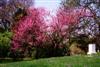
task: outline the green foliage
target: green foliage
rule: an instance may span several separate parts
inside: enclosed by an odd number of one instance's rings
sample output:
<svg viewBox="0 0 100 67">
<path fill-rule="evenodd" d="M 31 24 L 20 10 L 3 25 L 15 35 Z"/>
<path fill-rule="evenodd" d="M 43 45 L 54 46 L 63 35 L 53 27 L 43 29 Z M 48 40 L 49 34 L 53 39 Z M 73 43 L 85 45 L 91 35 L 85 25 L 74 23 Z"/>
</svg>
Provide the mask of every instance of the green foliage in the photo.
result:
<svg viewBox="0 0 100 67">
<path fill-rule="evenodd" d="M 97 56 L 100 56 L 100 52 L 97 52 Z"/>
<path fill-rule="evenodd" d="M 0 33 L 0 57 L 6 57 L 9 52 L 10 45 L 11 41 L 12 33 L 11 32 L 7 32 L 7 31 L 3 33 Z"/>
<path fill-rule="evenodd" d="M 11 40 L 12 34 L 11 32 L 3 32 L 5 33 L 0 33 L 0 46 L 11 46 L 9 44 Z"/>
</svg>

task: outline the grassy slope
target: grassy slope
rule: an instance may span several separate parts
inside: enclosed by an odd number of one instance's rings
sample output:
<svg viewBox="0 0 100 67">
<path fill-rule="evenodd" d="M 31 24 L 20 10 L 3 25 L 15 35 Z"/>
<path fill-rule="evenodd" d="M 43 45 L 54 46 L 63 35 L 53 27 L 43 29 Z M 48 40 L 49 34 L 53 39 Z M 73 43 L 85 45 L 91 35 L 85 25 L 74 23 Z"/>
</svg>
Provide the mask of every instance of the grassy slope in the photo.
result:
<svg viewBox="0 0 100 67">
<path fill-rule="evenodd" d="M 8 63 L 4 63 L 0 64 L 0 67 L 100 67 L 100 57 L 90 57 L 76 56 L 72 56 L 68 57 L 67 56 L 63 57 L 57 57 L 55 58 L 41 59 L 29 61 L 24 61 L 16 62 Z"/>
</svg>

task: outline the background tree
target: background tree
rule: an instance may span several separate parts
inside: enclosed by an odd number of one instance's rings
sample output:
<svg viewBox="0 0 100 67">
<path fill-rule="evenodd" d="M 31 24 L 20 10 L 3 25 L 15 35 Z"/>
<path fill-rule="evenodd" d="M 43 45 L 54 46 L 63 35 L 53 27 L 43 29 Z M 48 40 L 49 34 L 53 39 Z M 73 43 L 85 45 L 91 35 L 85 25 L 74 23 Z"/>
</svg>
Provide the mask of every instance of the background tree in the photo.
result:
<svg viewBox="0 0 100 67">
<path fill-rule="evenodd" d="M 17 16 L 13 16 L 14 14 L 15 13 L 19 11 L 20 12 L 22 10 L 27 10 L 29 7 L 33 5 L 33 0 L 0 0 L 0 18 L 6 19 L 7 20 L 12 23 L 14 23 L 16 21 L 13 19 Z"/>
<path fill-rule="evenodd" d="M 98 47 L 99 47 L 100 47 L 98 42 L 100 38 L 99 36 L 100 34 L 100 28 L 99 30 L 100 22 L 99 20 L 100 16 L 100 3 L 99 5 L 100 1 L 100 0 L 63 0 L 62 3 L 62 8 L 64 8 L 66 10 L 70 8 L 78 8 L 78 9 L 82 7 L 82 8 L 87 9 L 87 13 L 88 11 L 93 15 L 91 16 L 87 16 L 89 17 L 85 16 L 82 17 L 78 20 L 80 21 L 76 28 L 76 29 L 75 31 L 74 29 L 74 34 L 76 30 L 77 31 L 77 28 L 81 30 L 85 30 L 84 31 L 79 34 L 81 34 L 85 33 L 83 34 L 90 36 L 88 35 L 93 36 L 93 39 L 97 38 L 95 39 L 98 39 L 94 42 L 97 43 Z M 80 32 L 77 33 L 76 31 L 77 35 L 79 35 L 78 33 Z M 100 48 L 96 48 L 98 49 Z M 92 21 L 89 21 L 90 20 Z"/>
</svg>

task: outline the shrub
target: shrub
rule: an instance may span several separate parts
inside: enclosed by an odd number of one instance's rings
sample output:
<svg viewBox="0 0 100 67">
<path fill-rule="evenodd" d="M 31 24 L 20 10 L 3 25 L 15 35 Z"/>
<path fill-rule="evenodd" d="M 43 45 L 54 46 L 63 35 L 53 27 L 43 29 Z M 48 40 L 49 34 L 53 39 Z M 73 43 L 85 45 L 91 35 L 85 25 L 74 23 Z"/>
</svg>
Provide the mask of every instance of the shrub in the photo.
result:
<svg viewBox="0 0 100 67">
<path fill-rule="evenodd" d="M 80 48 L 79 46 L 80 45 L 74 42 L 75 43 L 71 44 L 70 48 L 69 46 L 70 51 L 70 55 L 76 55 L 85 54 L 85 51 Z"/>
<path fill-rule="evenodd" d="M 12 32 L 7 32 L 7 31 L 3 33 L 0 33 L 0 57 L 7 57 L 9 52 L 11 40 L 12 34 Z"/>
<path fill-rule="evenodd" d="M 41 46 L 37 47 L 36 50 L 36 58 L 41 58 L 48 57 L 52 57 L 63 56 L 67 53 L 68 49 L 66 43 L 63 43 L 63 37 L 62 37 L 58 34 L 60 33 L 54 32 L 50 34 L 45 34 L 47 35 L 46 40 L 41 43 Z"/>
<path fill-rule="evenodd" d="M 52 46 L 45 47 L 41 47 L 36 49 L 36 53 L 35 57 L 38 58 L 42 58 L 53 57 L 64 56 L 66 53 L 66 47 L 65 46 L 61 47 L 60 48 L 57 44 L 56 48 L 54 45 L 50 45 Z M 49 44 L 48 43 L 48 45 L 49 45 Z"/>
<path fill-rule="evenodd" d="M 71 38 L 70 39 L 71 44 L 76 43 L 78 44 L 78 47 L 86 52 L 88 51 L 88 49 L 89 39 L 87 35 L 83 34 L 77 36 L 75 36 Z"/>
</svg>

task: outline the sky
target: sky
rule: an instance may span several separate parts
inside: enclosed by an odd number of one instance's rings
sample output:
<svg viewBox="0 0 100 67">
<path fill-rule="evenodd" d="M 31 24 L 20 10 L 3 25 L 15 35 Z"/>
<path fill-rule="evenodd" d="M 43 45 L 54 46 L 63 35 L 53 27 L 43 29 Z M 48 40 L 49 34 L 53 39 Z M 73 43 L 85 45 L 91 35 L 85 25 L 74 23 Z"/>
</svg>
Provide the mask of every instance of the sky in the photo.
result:
<svg viewBox="0 0 100 67">
<path fill-rule="evenodd" d="M 48 12 L 49 10 L 51 15 L 56 15 L 57 8 L 59 8 L 61 1 L 62 0 L 35 0 L 35 4 L 33 5 L 37 8 L 40 7 L 45 8 Z M 49 25 L 51 24 L 51 17 L 47 16 L 45 17 L 45 21 L 47 21 L 46 24 Z"/>
<path fill-rule="evenodd" d="M 43 7 L 48 10 L 54 13 L 55 13 L 60 4 L 61 0 L 35 0 L 35 7 Z"/>
</svg>

